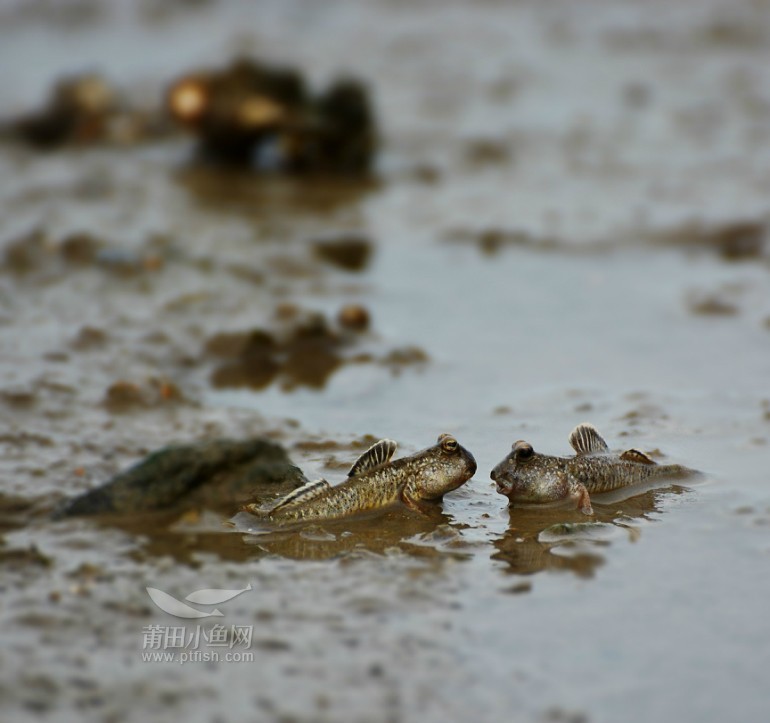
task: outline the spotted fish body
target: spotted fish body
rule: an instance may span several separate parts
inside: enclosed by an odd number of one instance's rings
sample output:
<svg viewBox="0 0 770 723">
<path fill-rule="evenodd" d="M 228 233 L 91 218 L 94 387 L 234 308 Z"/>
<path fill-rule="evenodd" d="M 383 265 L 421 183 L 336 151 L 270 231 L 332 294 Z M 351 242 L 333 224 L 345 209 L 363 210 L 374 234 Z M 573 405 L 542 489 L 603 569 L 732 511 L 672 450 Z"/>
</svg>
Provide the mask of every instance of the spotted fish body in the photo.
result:
<svg viewBox="0 0 770 723">
<path fill-rule="evenodd" d="M 294 491 L 266 509 L 255 504 L 247 505 L 246 510 L 264 519 L 272 521 L 296 521 L 333 519 L 384 508 L 401 502 L 418 510 L 423 501 L 441 499 L 443 495 L 459 487 L 471 478 L 476 470 L 476 463 L 471 453 L 458 444 L 450 435 L 441 435 L 436 445 L 411 456 L 391 461 L 397 445 L 390 440 L 381 440 L 364 453 L 351 468 L 347 481 L 333 487 L 324 480 L 312 482 Z"/>
<path fill-rule="evenodd" d="M 568 458 L 536 454 L 531 445 L 523 441 L 516 442 L 510 454 L 492 470 L 491 477 L 497 484 L 497 491 L 509 498 L 511 505 L 517 502 L 537 504 L 572 499 L 585 514 L 593 514 L 590 495 L 607 492 L 639 484 L 657 478 L 687 476 L 695 473 L 682 465 L 659 465 L 642 452 L 632 449 L 619 454 L 611 453 L 604 440 L 591 424 L 581 424 L 573 430 L 568 440 L 578 454 Z"/>
</svg>

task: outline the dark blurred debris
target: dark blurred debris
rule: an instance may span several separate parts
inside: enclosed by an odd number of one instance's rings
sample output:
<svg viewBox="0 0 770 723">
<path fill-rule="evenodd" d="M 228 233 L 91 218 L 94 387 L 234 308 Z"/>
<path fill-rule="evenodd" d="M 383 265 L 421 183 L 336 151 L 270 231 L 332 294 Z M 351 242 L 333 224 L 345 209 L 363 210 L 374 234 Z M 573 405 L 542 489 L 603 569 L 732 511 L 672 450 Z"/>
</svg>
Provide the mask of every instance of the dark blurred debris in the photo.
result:
<svg viewBox="0 0 770 723">
<path fill-rule="evenodd" d="M 420 184 L 433 185 L 439 182 L 442 176 L 442 172 L 440 168 L 429 163 L 419 163 L 412 168 L 409 172 L 409 177 Z"/>
<path fill-rule="evenodd" d="M 306 454 L 335 451 L 360 452 L 365 451 L 381 438 L 370 434 L 365 434 L 358 438 L 346 443 L 328 439 L 307 439 L 297 442 L 293 445 L 293 449 L 300 451 Z"/>
<path fill-rule="evenodd" d="M 336 237 L 320 239 L 313 242 L 313 250 L 319 258 L 331 264 L 348 271 L 361 271 L 368 265 L 372 251 L 372 244 L 366 237 L 355 235 L 341 235 Z"/>
<path fill-rule="evenodd" d="M 102 77 L 95 75 L 83 75 L 64 79 L 55 85 L 45 106 L 35 113 L 19 119 L 14 126 L 19 136 L 31 144 L 43 148 L 49 148 L 69 142 L 79 143 L 87 143 L 104 134 L 107 116 L 115 109 L 116 99 L 113 91 Z"/>
<path fill-rule="evenodd" d="M 538 720 L 544 723 L 589 723 L 590 719 L 588 715 L 580 711 L 566 710 L 556 706 L 547 709 Z"/>
<path fill-rule="evenodd" d="M 232 334 L 217 334 L 207 342 L 206 353 L 233 358 L 216 369 L 212 376 L 212 383 L 218 387 L 248 386 L 257 389 L 265 388 L 281 376 L 283 387 L 288 390 L 298 386 L 323 387 L 332 374 L 346 361 L 342 352 L 352 343 L 348 337 L 331 327 L 322 314 L 306 313 L 273 330 L 256 329 L 249 332 Z"/>
<path fill-rule="evenodd" d="M 306 439 L 295 443 L 292 449 L 312 458 L 318 459 L 322 456 L 324 469 L 349 471 L 351 464 L 351 460 L 356 458 L 364 451 L 370 448 L 380 438 L 370 434 L 365 434 L 358 438 L 345 443 L 323 438 Z M 339 456 L 331 453 L 340 452 Z"/>
<path fill-rule="evenodd" d="M 750 17 L 743 17 L 739 15 L 722 14 L 708 21 L 700 30 L 701 39 L 708 46 L 722 47 L 730 49 L 764 48 L 767 44 L 767 32 L 761 23 L 753 22 Z"/>
<path fill-rule="evenodd" d="M 39 500 L 29 499 L 5 493 L 0 491 L 0 533 L 6 533 L 24 526 L 40 507 Z M 11 550 L 5 550 L 12 560 L 19 560 L 24 563 L 25 552 L 30 554 L 33 562 L 42 562 L 38 557 L 38 552 L 36 548 L 31 548 L 23 553 Z M 5 539 L 0 536 L 0 551 L 4 550 Z"/>
<path fill-rule="evenodd" d="M 34 229 L 6 243 L 3 259 L 3 266 L 12 273 L 22 275 L 26 274 L 35 270 L 41 265 L 41 258 L 47 254 L 45 234 L 40 229 Z"/>
<path fill-rule="evenodd" d="M 129 276 L 147 272 L 159 271 L 164 266 L 164 259 L 156 253 L 139 252 L 127 249 L 105 248 L 100 251 L 96 257 L 97 264 L 104 269 L 116 275 Z"/>
<path fill-rule="evenodd" d="M 244 61 L 238 61 L 222 72 L 202 72 L 189 75 L 174 83 L 168 92 L 167 105 L 173 118 L 199 135 L 203 149 L 226 160 L 249 161 L 252 152 L 263 140 L 274 135 L 282 125 L 288 122 L 290 116 L 298 115 L 307 101 L 307 92 L 302 77 L 294 70 L 268 67 Z"/>
<path fill-rule="evenodd" d="M 713 251 L 728 261 L 761 258 L 766 255 L 767 224 L 762 220 L 736 220 L 717 223 L 694 221 L 673 227 L 639 233 L 635 231 L 626 232 L 626 248 L 641 245 L 673 246 L 687 249 Z M 615 236 L 577 241 L 550 235 L 538 235 L 524 229 L 484 228 L 480 229 L 464 228 L 453 228 L 446 231 L 445 240 L 451 243 L 469 243 L 475 245 L 484 253 L 492 255 L 507 247 L 516 247 L 535 250 L 574 253 L 607 253 L 623 247 L 623 243 Z"/>
<path fill-rule="evenodd" d="M 381 362 L 396 369 L 404 366 L 416 364 L 423 364 L 428 362 L 429 358 L 426 352 L 419 348 L 410 346 L 399 349 L 394 349 L 383 357 Z"/>
<path fill-rule="evenodd" d="M 110 514 L 127 515 L 171 508 L 180 510 L 201 505 L 234 512 L 239 504 L 249 499 L 263 487 L 280 490 L 293 488 L 307 482 L 301 471 L 291 463 L 285 451 L 280 445 L 264 439 L 255 439 L 243 441 L 219 439 L 189 445 L 165 447 L 152 453 L 137 465 L 117 475 L 107 483 L 66 502 L 56 516 Z"/>
<path fill-rule="evenodd" d="M 641 81 L 630 81 L 623 86 L 621 90 L 623 103 L 631 110 L 640 110 L 649 106 L 652 99 L 652 90 L 649 85 Z"/>
<path fill-rule="evenodd" d="M 63 259 L 69 263 L 81 265 L 86 265 L 92 263 L 103 242 L 86 233 L 76 233 L 66 237 L 60 242 L 59 247 L 60 253 Z"/>
<path fill-rule="evenodd" d="M 325 172 L 364 173 L 370 169 L 377 142 L 373 116 L 366 87 L 354 79 L 340 79 L 318 95 L 311 94 L 298 70 L 240 59 L 224 70 L 195 72 L 176 81 L 168 91 L 167 104 L 171 116 L 198 137 L 203 158 L 254 167 L 260 170 L 285 170 L 295 172 Z"/>
<path fill-rule="evenodd" d="M 376 144 L 374 120 L 366 87 L 355 79 L 343 79 L 337 81 L 316 99 L 315 123 L 308 122 L 307 128 L 295 138 L 295 149 L 289 156 L 295 158 L 299 168 L 310 170 L 315 168 L 353 172 L 369 171 Z"/>
<path fill-rule="evenodd" d="M 635 428 L 652 421 L 657 422 L 664 420 L 668 420 L 670 417 L 661 406 L 643 401 L 643 397 L 638 397 L 635 395 L 627 395 L 629 400 L 633 399 L 638 403 L 631 409 L 618 419 L 630 427 Z M 624 430 L 619 433 L 619 436 L 628 436 L 628 432 Z"/>
<path fill-rule="evenodd" d="M 130 144 L 167 135 L 170 129 L 158 111 L 131 109 L 125 99 L 101 76 L 94 74 L 83 74 L 62 79 L 55 84 L 45 105 L 39 110 L 3 124 L 3 135 L 21 140 L 41 150 L 48 150 L 67 145 L 85 145 L 101 143 L 118 144 Z"/>
<path fill-rule="evenodd" d="M 730 259 L 739 259 L 757 257 L 763 254 L 767 233 L 767 229 L 764 223 L 747 221 L 728 224 L 713 231 L 715 240 L 723 257 Z"/>
<path fill-rule="evenodd" d="M 286 392 L 300 386 L 322 388 L 336 371 L 346 364 L 379 363 L 397 369 L 405 365 L 425 362 L 428 356 L 419 349 L 410 348 L 392 351 L 380 358 L 366 351 L 360 351 L 361 333 L 369 327 L 369 313 L 363 307 L 352 305 L 342 309 L 334 326 L 322 313 L 303 311 L 292 305 L 283 305 L 277 310 L 275 327 L 241 332 L 219 333 L 207 339 L 205 355 L 225 359 L 211 375 L 212 384 L 217 387 L 249 387 L 259 391 L 278 381 Z"/>
<path fill-rule="evenodd" d="M 82 326 L 70 344 L 71 348 L 77 351 L 86 351 L 103 347 L 106 343 L 108 339 L 108 334 L 102 329 L 91 326 Z"/>
<path fill-rule="evenodd" d="M 458 228 L 449 230 L 446 236 L 446 240 L 451 243 L 470 243 L 476 245 L 484 254 L 493 255 L 499 252 L 503 247 L 519 247 L 540 250 L 569 250 L 569 245 L 557 238 L 537 236 L 523 229 L 512 229 L 490 228 L 477 230 Z"/>
<path fill-rule="evenodd" d="M 184 401 L 184 397 L 179 389 L 174 383 L 164 379 L 156 378 L 151 378 L 140 384 L 123 380 L 117 381 L 110 385 L 106 391 L 104 402 L 106 408 L 110 411 L 116 413 L 129 411 L 138 408 L 152 408 Z"/>
<path fill-rule="evenodd" d="M 185 166 L 174 177 L 201 208 L 213 210 L 218 214 L 225 212 L 241 216 L 259 228 L 261 237 L 279 238 L 285 236 L 293 218 L 302 213 L 329 214 L 339 209 L 358 202 L 381 187 L 380 181 L 372 175 L 314 174 L 303 176 L 301 183 L 292 183 L 294 179 L 274 176 L 270 178 L 255 173 L 246 165 L 239 166 L 207 163 Z"/>
<path fill-rule="evenodd" d="M 164 259 L 154 238 L 150 237 L 140 250 L 131 250 L 108 246 L 108 241 L 88 233 L 81 232 L 70 234 L 57 241 L 51 239 L 39 229 L 34 229 L 6 242 L 1 267 L 13 274 L 23 276 L 36 272 L 52 274 L 76 267 L 97 266 L 120 277 L 161 270 L 164 264 Z"/>
<path fill-rule="evenodd" d="M 338 313 L 337 318 L 337 322 L 341 328 L 352 331 L 358 332 L 362 332 L 368 329 L 370 322 L 370 315 L 366 308 L 358 304 L 349 304 L 342 307 Z"/>
<path fill-rule="evenodd" d="M 12 407 L 21 408 L 32 406 L 36 402 L 37 396 L 36 389 L 31 386 L 11 386 L 0 389 L 0 402 Z"/>
<path fill-rule="evenodd" d="M 6 574 L 13 570 L 26 570 L 32 565 L 47 568 L 51 567 L 53 561 L 49 557 L 43 554 L 34 544 L 26 548 L 15 548 L 7 549 L 0 546 L 0 568 Z"/>
<path fill-rule="evenodd" d="M 509 146 L 505 141 L 491 138 L 481 138 L 468 141 L 465 145 L 463 153 L 464 159 L 467 164 L 474 167 L 480 167 L 494 165 L 508 165 L 512 159 L 512 154 Z"/>
<path fill-rule="evenodd" d="M 739 314 L 739 307 L 733 302 L 715 293 L 692 293 L 688 299 L 687 304 L 691 313 L 699 315 L 714 316 L 733 316 Z"/>
<path fill-rule="evenodd" d="M 83 31 L 84 27 L 99 22 L 108 11 L 108 4 L 100 0 L 67 0 L 63 2 L 59 0 L 35 0 L 31 2 L 23 0 L 0 2 L 0 21 L 9 25 L 23 28 L 27 25 L 34 25 L 38 27 L 42 24 L 62 30 L 70 30 Z"/>
<path fill-rule="evenodd" d="M 736 220 L 721 223 L 707 224 L 700 222 L 691 222 L 671 230 L 655 234 L 652 240 L 656 243 L 714 250 L 727 260 L 739 260 L 757 258 L 764 256 L 767 234 L 767 226 L 764 221 L 754 220 Z"/>
</svg>

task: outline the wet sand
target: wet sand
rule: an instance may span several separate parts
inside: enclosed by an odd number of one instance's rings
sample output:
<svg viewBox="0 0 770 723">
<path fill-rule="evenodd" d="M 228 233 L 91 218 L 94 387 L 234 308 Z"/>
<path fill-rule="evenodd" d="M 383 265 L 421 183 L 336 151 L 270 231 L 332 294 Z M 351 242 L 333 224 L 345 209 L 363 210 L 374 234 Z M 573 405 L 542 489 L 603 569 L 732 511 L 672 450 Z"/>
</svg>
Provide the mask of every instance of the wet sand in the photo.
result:
<svg viewBox="0 0 770 723">
<path fill-rule="evenodd" d="M 298 66 L 319 86 L 345 70 L 370 83 L 383 143 L 372 179 L 293 178 L 195 166 L 192 139 L 180 134 L 122 147 L 101 144 L 43 154 L 9 142 L 0 146 L 0 349 L 0 630 L 0 716 L 3 720 L 550 721 L 760 721 L 766 718 L 767 580 L 770 437 L 770 281 L 766 235 L 770 181 L 770 7 L 752 2 L 421 3 L 268 2 L 255 9 L 223 0 L 154 14 L 118 7 L 44 14 L 12 2 L 0 10 L 0 60 L 14 71 L 0 79 L 5 114 L 35 107 L 59 75 L 95 69 L 143 100 L 159 99 L 165 83 L 193 67 L 225 64 L 237 51 Z M 372 436 L 397 439 L 403 455 L 429 445 L 446 430 L 474 453 L 480 471 L 427 519 L 399 509 L 374 518 L 312 526 L 297 533 L 253 534 L 249 520 L 203 511 L 173 521 L 153 515 L 116 526 L 82 518 L 52 523 L 47 516 L 57 501 L 98 485 L 160 446 L 219 437 L 267 436 L 282 443 L 308 477 L 338 481 Z M 547 453 L 568 454 L 567 434 L 587 419 L 615 444 L 651 451 L 706 473 L 700 481 L 595 501 L 595 520 L 568 509 L 508 510 L 487 475 L 518 438 Z M 221 606 L 224 616 L 199 623 L 253 626 L 252 662 L 151 662 L 142 660 L 145 627 L 185 625 L 153 606 L 144 588 L 154 586 L 180 599 L 201 588 L 243 589 L 253 588 Z M 369 241 L 366 260 L 348 269 L 318 256 L 319 241 L 353 236 Z M 255 331 L 280 340 L 268 355 L 247 356 L 211 341 L 254 339 Z M 307 355 L 293 330 L 305 314 L 321 314 L 326 330 Z M 371 316 L 367 330 L 341 329 L 337 314 L 348 304 L 362 305 Z M 242 359 L 268 372 L 218 385 L 218 369 Z M 734 241 L 740 224 L 756 229 L 750 240 Z"/>
</svg>

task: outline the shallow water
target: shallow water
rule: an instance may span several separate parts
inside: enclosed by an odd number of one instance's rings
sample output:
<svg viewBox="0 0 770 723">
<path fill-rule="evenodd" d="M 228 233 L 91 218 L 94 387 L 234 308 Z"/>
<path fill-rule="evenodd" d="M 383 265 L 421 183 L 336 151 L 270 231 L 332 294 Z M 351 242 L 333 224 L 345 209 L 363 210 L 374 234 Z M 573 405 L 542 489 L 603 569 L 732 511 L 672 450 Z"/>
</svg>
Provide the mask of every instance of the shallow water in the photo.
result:
<svg viewBox="0 0 770 723">
<path fill-rule="evenodd" d="M 0 151 L 0 237 L 8 242 L 35 226 L 49 235 L 35 271 L 0 274 L 0 373 L 3 456 L 0 460 L 2 592 L 0 718 L 64 720 L 616 720 L 760 721 L 766 718 L 768 524 L 770 277 L 766 250 L 731 262 L 688 223 L 707 227 L 768 218 L 770 11 L 752 3 L 638 3 L 370 3 L 265 3 L 256 11 L 225 1 L 151 18 L 123 9 L 67 30 L 30 12 L 3 9 L 0 54 L 16 71 L 0 83 L 8 109 L 37 103 L 54 76 L 90 66 L 148 95 L 191 65 L 223 63 L 237 49 L 300 65 L 317 82 L 348 68 L 373 83 L 384 140 L 375 180 L 365 184 L 250 177 L 190 166 L 190 142 L 178 139 L 127 149 L 93 148 L 42 155 L 5 145 Z M 400 509 L 370 518 L 253 535 L 250 519 L 205 513 L 170 522 L 161 516 L 112 525 L 85 520 L 50 523 L 42 513 L 56 499 L 96 485 L 160 445 L 220 435 L 270 434 L 284 443 L 308 476 L 341 481 L 365 434 L 396 439 L 402 455 L 429 446 L 441 432 L 452 432 L 477 458 L 479 473 L 426 519 Z M 508 510 L 487 475 L 518 438 L 549 454 L 569 454 L 568 431 L 586 419 L 595 424 L 613 448 L 636 447 L 703 471 L 696 482 L 595 499 L 594 519 L 568 508 Z M 271 327 L 276 305 L 291 303 L 333 315 L 348 301 L 365 305 L 373 326 L 344 352 L 369 359 L 337 366 L 320 388 L 215 389 L 205 343 L 219 332 Z M 243 589 L 253 589 L 222 605 L 223 623 L 253 627 L 253 663 L 143 662 L 143 627 L 178 624 L 151 604 L 144 587 L 157 587 L 181 599 L 200 588 Z M 57 256 L 57 241 L 75 230 L 90 231 L 123 255 L 161 254 L 161 268 L 125 274 L 111 258 L 75 268 Z M 375 256 L 362 272 L 350 273 L 323 264 L 312 254 L 313 239 L 351 230 L 370 238 Z M 104 400 L 117 379 L 139 384 L 143 400 L 118 412 Z M 389 353 L 412 347 L 426 352 L 426 363 L 386 364 Z M 173 380 L 184 400 L 164 403 L 149 378 Z M 509 234 L 498 246 L 477 241 L 494 230 Z"/>
</svg>

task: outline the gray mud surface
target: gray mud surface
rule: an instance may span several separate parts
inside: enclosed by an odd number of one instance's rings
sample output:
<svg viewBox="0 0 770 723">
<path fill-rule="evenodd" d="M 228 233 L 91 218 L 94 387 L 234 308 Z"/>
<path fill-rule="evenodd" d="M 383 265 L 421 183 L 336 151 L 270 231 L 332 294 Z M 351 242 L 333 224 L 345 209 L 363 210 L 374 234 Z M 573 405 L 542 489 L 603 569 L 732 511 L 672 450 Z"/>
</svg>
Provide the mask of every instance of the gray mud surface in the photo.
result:
<svg viewBox="0 0 770 723">
<path fill-rule="evenodd" d="M 227 2 L 166 3 L 0 3 L 0 98 L 7 117 L 38 107 L 60 76 L 94 70 L 150 108 L 169 81 L 194 67 L 223 65 L 239 53 L 298 67 L 314 85 L 349 71 L 370 84 L 383 141 L 371 179 L 287 177 L 195 165 L 192 138 L 176 133 L 139 142 L 87 144 L 44 153 L 5 140 L 0 155 L 0 719 L 68 721 L 766 721 L 769 707 L 770 593 L 770 253 L 770 5 L 762 0 L 522 2 Z M 148 514 L 118 525 L 87 518 L 53 521 L 47 516 L 61 500 L 94 488 L 161 446 L 264 436 L 282 444 L 307 476 L 337 482 L 371 438 L 395 438 L 403 455 L 429 445 L 449 431 L 477 457 L 479 473 L 429 518 L 403 512 L 267 534 L 242 515 L 228 518 L 203 506 L 178 517 Z M 569 509 L 508 510 L 487 475 L 518 438 L 552 454 L 568 454 L 567 434 L 577 422 L 592 421 L 613 447 L 635 447 L 705 472 L 703 481 L 594 501 L 595 520 Z M 148 626 L 211 630 L 212 622 L 253 627 L 252 661 L 145 661 Z M 144 589 L 152 586 L 181 600 L 198 589 L 250 587 L 209 619 L 184 622 L 157 609 Z M 334 238 L 360 240 L 353 259 L 328 249 Z"/>
</svg>

